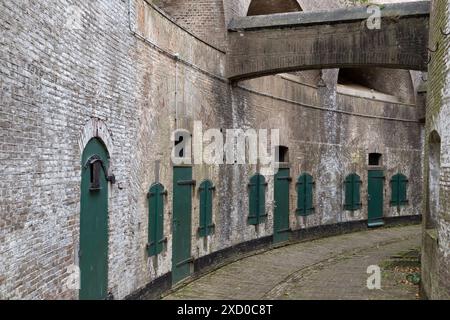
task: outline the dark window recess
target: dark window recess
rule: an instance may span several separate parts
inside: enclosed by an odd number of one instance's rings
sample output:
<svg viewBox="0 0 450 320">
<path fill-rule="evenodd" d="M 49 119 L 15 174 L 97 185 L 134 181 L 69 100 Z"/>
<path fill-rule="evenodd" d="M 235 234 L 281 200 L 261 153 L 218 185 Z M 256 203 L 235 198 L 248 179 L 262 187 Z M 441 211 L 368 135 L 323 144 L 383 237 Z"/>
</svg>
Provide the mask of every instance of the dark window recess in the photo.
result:
<svg viewBox="0 0 450 320">
<path fill-rule="evenodd" d="M 315 183 L 312 176 L 304 172 L 298 179 L 297 184 L 297 207 L 296 214 L 302 216 L 306 216 L 314 213 L 315 209 L 313 205 L 313 187 Z"/>
<path fill-rule="evenodd" d="M 248 223 L 251 225 L 258 225 L 266 221 L 267 215 L 265 211 L 265 195 L 267 183 L 266 182 L 265 177 L 259 174 L 255 174 L 250 180 L 249 187 L 249 210 Z"/>
<path fill-rule="evenodd" d="M 94 161 L 90 163 L 90 191 L 96 191 L 101 189 L 100 180 L 100 176 L 102 172 L 102 164 L 100 160 L 94 160 Z"/>
<path fill-rule="evenodd" d="M 407 198 L 407 188 L 408 180 L 406 176 L 400 173 L 392 177 L 391 182 L 391 206 L 395 207 L 399 207 L 408 205 L 409 202 Z"/>
<path fill-rule="evenodd" d="M 155 256 L 161 253 L 163 250 L 166 239 L 164 236 L 164 196 L 167 195 L 167 191 L 165 191 L 164 186 L 159 183 L 152 185 L 148 194 L 149 208 L 149 214 L 148 221 L 149 219 L 148 239 L 147 250 L 149 256 Z"/>
<path fill-rule="evenodd" d="M 214 233 L 215 226 L 213 223 L 212 218 L 213 192 L 215 189 L 211 181 L 207 180 L 202 182 L 199 188 L 200 198 L 200 221 L 199 226 L 198 233 L 200 237 L 206 237 Z"/>
<path fill-rule="evenodd" d="M 285 146 L 278 146 L 275 148 L 276 156 L 276 161 L 281 163 L 285 163 L 289 162 L 289 148 Z"/>
<path fill-rule="evenodd" d="M 369 156 L 369 165 L 372 166 L 379 166 L 383 163 L 381 163 L 382 158 L 382 154 L 378 153 L 370 153 Z"/>
<path fill-rule="evenodd" d="M 362 182 L 360 178 L 357 174 L 350 174 L 345 180 L 345 198 L 344 209 L 350 211 L 355 211 L 361 209 L 362 205 L 360 197 L 360 189 Z"/>
</svg>

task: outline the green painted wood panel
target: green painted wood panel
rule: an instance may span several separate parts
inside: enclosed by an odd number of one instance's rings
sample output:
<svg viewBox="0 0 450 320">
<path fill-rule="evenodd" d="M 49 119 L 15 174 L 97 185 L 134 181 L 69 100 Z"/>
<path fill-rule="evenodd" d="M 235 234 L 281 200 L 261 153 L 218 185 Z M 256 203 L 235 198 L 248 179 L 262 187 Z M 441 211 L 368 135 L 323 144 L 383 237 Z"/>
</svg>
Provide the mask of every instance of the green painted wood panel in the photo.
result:
<svg viewBox="0 0 450 320">
<path fill-rule="evenodd" d="M 191 272 L 192 257 L 191 254 L 191 232 L 192 223 L 191 219 L 192 209 L 192 191 L 194 186 L 192 179 L 192 167 L 173 167 L 173 213 L 172 230 L 173 234 L 172 253 L 172 282 L 175 284 L 189 276 Z"/>
<path fill-rule="evenodd" d="M 407 198 L 407 190 L 408 180 L 406 176 L 400 173 L 395 175 L 394 175 L 391 180 L 391 206 L 399 207 L 404 206 L 406 206 L 409 202 Z"/>
<path fill-rule="evenodd" d="M 344 209 L 348 211 L 355 211 L 361 209 L 362 205 L 360 195 L 360 190 L 362 182 L 358 174 L 351 174 L 346 177 L 344 184 L 345 184 L 345 196 Z"/>
<path fill-rule="evenodd" d="M 297 207 L 296 214 L 301 216 L 305 216 L 313 214 L 315 209 L 313 203 L 313 188 L 314 184 L 313 177 L 305 172 L 298 178 L 296 187 L 297 189 Z"/>
<path fill-rule="evenodd" d="M 383 209 L 384 195 L 384 181 L 385 179 L 383 170 L 370 170 L 368 173 L 368 224 L 372 227 L 382 225 L 384 224 L 383 219 L 384 214 Z"/>
<path fill-rule="evenodd" d="M 265 196 L 267 183 L 266 182 L 265 177 L 259 174 L 255 174 L 250 180 L 249 187 L 249 210 L 248 223 L 251 225 L 257 225 L 265 222 L 267 215 L 265 209 Z"/>
<path fill-rule="evenodd" d="M 200 217 L 198 233 L 200 237 L 206 237 L 213 234 L 215 226 L 214 227 L 212 216 L 212 212 L 213 190 L 215 189 L 211 181 L 207 180 L 202 182 L 199 188 L 200 198 Z"/>
<path fill-rule="evenodd" d="M 289 203 L 290 176 L 290 169 L 286 168 L 280 168 L 275 176 L 274 193 L 274 199 L 275 203 L 274 212 L 274 230 L 273 239 L 274 243 L 280 243 L 285 242 L 289 240 L 290 229 L 289 218 Z"/>
<path fill-rule="evenodd" d="M 79 254 L 80 276 L 80 285 L 79 298 L 83 300 L 92 300 L 105 299 L 107 296 L 108 274 L 108 182 L 102 167 L 93 168 L 96 164 L 90 164 L 90 160 L 97 159 L 103 162 L 105 169 L 109 167 L 109 158 L 108 153 L 102 142 L 97 139 L 91 139 L 83 152 L 82 159 L 81 196 L 80 211 L 80 243 Z M 91 188 L 92 176 L 97 169 L 99 173 L 98 178 L 98 186 Z M 97 161 L 97 166 L 101 162 Z"/>
<path fill-rule="evenodd" d="M 148 194 L 149 208 L 149 219 L 148 250 L 148 256 L 154 256 L 160 254 L 163 250 L 166 239 L 164 236 L 164 197 L 166 193 L 164 186 L 158 183 L 153 185 L 150 189 Z"/>
</svg>

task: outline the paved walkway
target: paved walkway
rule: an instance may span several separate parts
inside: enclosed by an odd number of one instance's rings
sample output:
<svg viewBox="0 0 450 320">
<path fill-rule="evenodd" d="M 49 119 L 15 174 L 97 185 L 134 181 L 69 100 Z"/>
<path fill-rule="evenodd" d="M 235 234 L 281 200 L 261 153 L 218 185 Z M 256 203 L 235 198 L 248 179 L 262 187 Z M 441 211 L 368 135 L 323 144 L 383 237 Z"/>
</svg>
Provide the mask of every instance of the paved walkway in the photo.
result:
<svg viewBox="0 0 450 320">
<path fill-rule="evenodd" d="M 177 291 L 165 297 L 165 299 L 235 299 L 240 300 L 253 299 L 257 300 L 264 299 L 416 299 L 418 287 L 405 281 L 408 272 L 417 271 L 400 261 L 412 253 L 417 252 L 420 247 L 421 233 L 420 225 L 402 227 L 379 229 L 332 237 L 283 247 L 243 259 L 223 267 L 181 288 Z M 382 271 L 381 290 L 369 290 L 366 285 L 368 277 L 367 268 L 372 265 L 379 265 Z M 397 267 L 396 262 L 403 263 Z"/>
</svg>

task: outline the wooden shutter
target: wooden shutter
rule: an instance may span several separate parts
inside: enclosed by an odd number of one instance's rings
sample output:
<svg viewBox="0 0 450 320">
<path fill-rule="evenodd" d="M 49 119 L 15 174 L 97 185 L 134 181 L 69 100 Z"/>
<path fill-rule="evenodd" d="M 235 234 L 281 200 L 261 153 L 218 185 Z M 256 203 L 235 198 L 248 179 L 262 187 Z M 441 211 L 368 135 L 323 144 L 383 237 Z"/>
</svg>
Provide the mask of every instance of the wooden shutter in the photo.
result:
<svg viewBox="0 0 450 320">
<path fill-rule="evenodd" d="M 344 209 L 350 211 L 356 211 L 362 207 L 360 196 L 360 189 L 362 182 L 360 178 L 357 174 L 350 174 L 345 180 L 345 196 Z"/>
<path fill-rule="evenodd" d="M 408 181 L 407 177 L 400 173 L 392 177 L 391 182 L 391 206 L 396 206 L 398 207 L 403 206 L 408 204 L 409 202 L 407 198 L 407 187 Z"/>
<path fill-rule="evenodd" d="M 360 178 L 357 174 L 354 174 L 353 177 L 353 210 L 359 210 L 362 206 L 361 198 L 360 197 L 360 191 L 362 182 Z"/>
<path fill-rule="evenodd" d="M 250 180 L 249 187 L 249 210 L 248 223 L 251 225 L 257 225 L 264 222 L 266 219 L 267 215 L 265 211 L 265 191 L 267 185 L 264 176 L 258 174 L 253 176 Z"/>
<path fill-rule="evenodd" d="M 400 205 L 407 205 L 409 202 L 407 196 L 407 188 L 408 182 L 409 182 L 407 177 L 401 174 L 399 180 L 399 199 Z"/>
<path fill-rule="evenodd" d="M 166 240 L 164 237 L 164 195 L 166 195 L 166 192 L 161 184 L 154 184 L 150 189 L 148 194 L 149 208 L 149 226 L 148 243 L 147 247 L 149 256 L 159 255 L 162 251 Z"/>
<path fill-rule="evenodd" d="M 297 184 L 297 209 L 296 211 L 297 215 L 305 216 L 309 215 L 313 213 L 315 209 L 313 205 L 313 188 L 314 184 L 313 177 L 306 173 L 301 175 L 298 179 Z"/>
<path fill-rule="evenodd" d="M 207 181 L 202 182 L 199 188 L 200 194 L 200 222 L 198 231 L 200 237 L 205 237 L 213 233 L 215 227 L 212 221 L 212 203 L 213 193 L 214 187 L 211 181 L 205 180 Z"/>
</svg>

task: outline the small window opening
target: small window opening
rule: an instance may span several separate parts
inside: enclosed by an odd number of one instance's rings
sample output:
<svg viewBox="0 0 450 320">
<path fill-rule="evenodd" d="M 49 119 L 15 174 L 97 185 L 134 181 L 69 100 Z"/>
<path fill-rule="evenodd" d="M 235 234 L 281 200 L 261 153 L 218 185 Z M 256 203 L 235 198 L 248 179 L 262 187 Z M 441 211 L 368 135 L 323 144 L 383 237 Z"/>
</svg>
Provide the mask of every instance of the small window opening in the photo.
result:
<svg viewBox="0 0 450 320">
<path fill-rule="evenodd" d="M 289 148 L 285 146 L 277 146 L 275 151 L 276 153 L 276 162 L 285 163 L 289 162 Z"/>
<path fill-rule="evenodd" d="M 96 191 L 101 189 L 100 182 L 100 175 L 102 170 L 100 161 L 95 161 L 90 164 L 90 190 L 92 191 Z"/>
<path fill-rule="evenodd" d="M 382 159 L 382 154 L 378 153 L 370 153 L 369 156 L 369 165 L 372 166 L 379 166 L 383 163 L 381 161 Z"/>
</svg>

